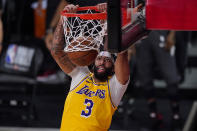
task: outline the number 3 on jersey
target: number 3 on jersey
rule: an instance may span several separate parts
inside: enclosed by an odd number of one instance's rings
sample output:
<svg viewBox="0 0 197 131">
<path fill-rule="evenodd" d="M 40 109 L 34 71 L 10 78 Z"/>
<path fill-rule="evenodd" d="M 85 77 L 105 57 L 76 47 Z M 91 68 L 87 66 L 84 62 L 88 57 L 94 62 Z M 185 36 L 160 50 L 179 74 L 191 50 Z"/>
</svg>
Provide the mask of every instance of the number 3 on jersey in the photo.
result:
<svg viewBox="0 0 197 131">
<path fill-rule="evenodd" d="M 84 105 L 85 104 L 86 105 L 86 109 L 84 110 L 82 110 L 81 115 L 81 116 L 85 117 L 89 117 L 90 116 L 92 111 L 93 105 L 94 104 L 92 100 L 88 99 L 85 99 Z"/>
</svg>

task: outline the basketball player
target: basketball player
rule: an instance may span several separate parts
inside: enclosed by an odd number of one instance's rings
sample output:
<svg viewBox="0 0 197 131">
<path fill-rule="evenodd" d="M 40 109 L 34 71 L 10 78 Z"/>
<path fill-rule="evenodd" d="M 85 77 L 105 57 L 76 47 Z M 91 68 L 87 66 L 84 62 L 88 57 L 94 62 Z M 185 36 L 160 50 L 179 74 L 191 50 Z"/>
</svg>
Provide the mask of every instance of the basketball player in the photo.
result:
<svg viewBox="0 0 197 131">
<path fill-rule="evenodd" d="M 61 128 L 60 131 L 107 131 L 110 127 L 112 116 L 117 108 L 122 97 L 128 85 L 129 81 L 129 70 L 128 57 L 127 51 L 118 53 L 116 61 L 109 52 L 105 51 L 100 52 L 96 58 L 93 69 L 93 73 L 90 72 L 86 66 L 80 67 L 73 64 L 69 59 L 67 55 L 64 51 L 64 37 L 62 21 L 60 20 L 56 28 L 51 49 L 51 53 L 54 58 L 60 67 L 64 72 L 72 77 L 71 87 L 65 103 L 64 112 L 62 118 Z M 77 7 L 71 5 L 66 6 L 67 11 L 74 12 Z"/>
</svg>

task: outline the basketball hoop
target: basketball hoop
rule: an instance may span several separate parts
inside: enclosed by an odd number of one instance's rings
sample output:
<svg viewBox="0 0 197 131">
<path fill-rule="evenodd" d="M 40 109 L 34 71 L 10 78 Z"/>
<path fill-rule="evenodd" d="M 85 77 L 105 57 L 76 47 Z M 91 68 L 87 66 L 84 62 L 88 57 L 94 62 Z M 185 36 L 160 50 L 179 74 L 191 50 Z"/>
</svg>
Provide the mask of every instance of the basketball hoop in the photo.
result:
<svg viewBox="0 0 197 131">
<path fill-rule="evenodd" d="M 103 46 L 103 39 L 106 34 L 107 36 L 107 23 L 106 19 L 107 15 L 106 13 L 98 13 L 98 10 L 96 6 L 88 6 L 86 7 L 80 7 L 77 9 L 77 13 L 68 13 L 65 11 L 64 10 L 61 14 L 63 22 L 64 31 L 66 46 L 64 49 L 65 52 L 69 52 L 82 51 L 97 50 L 97 52 L 102 44 Z M 82 43 L 88 43 L 86 44 L 80 44 Z"/>
</svg>

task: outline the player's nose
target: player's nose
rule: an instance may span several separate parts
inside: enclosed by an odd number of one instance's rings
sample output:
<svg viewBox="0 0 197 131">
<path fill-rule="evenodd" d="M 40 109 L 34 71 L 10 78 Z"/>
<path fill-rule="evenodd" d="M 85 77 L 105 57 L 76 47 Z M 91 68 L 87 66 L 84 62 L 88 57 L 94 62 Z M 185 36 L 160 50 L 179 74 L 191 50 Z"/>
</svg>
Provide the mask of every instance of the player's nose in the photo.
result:
<svg viewBox="0 0 197 131">
<path fill-rule="evenodd" d="M 105 61 L 104 62 L 104 58 L 101 58 L 99 61 L 99 65 L 103 65 Z"/>
</svg>

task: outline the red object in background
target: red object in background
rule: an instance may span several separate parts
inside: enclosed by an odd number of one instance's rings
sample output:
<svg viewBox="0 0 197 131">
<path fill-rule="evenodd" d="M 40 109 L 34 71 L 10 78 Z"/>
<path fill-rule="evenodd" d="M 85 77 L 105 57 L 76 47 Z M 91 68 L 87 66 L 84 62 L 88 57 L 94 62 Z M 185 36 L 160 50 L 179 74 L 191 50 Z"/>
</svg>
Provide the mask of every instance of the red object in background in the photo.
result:
<svg viewBox="0 0 197 131">
<path fill-rule="evenodd" d="M 122 27 L 126 26 L 131 23 L 131 0 L 120 0 L 121 6 L 121 13 L 122 17 L 121 15 L 122 19 Z"/>
<path fill-rule="evenodd" d="M 197 0 L 147 0 L 146 5 L 146 19 L 147 29 L 156 30 L 197 30 Z"/>
<path fill-rule="evenodd" d="M 131 9 L 125 8 L 121 8 L 122 16 L 122 27 L 124 27 L 130 24 L 131 22 Z"/>
<path fill-rule="evenodd" d="M 34 12 L 34 34 L 36 38 L 43 38 L 45 34 L 46 28 L 46 24 L 45 26 L 46 20 L 46 9 L 35 9 Z"/>
</svg>

